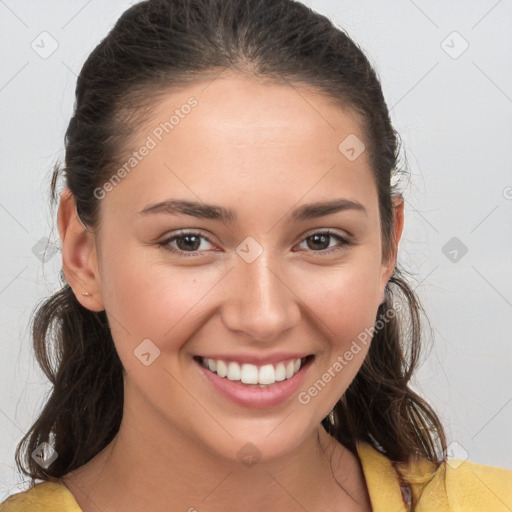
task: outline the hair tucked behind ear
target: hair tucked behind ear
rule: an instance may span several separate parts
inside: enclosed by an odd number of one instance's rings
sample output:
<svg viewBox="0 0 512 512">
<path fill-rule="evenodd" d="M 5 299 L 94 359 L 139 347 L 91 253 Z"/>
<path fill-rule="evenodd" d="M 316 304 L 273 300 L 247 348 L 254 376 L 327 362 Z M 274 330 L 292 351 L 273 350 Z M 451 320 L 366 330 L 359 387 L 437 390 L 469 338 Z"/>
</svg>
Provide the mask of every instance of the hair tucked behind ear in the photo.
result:
<svg viewBox="0 0 512 512">
<path fill-rule="evenodd" d="M 390 258 L 394 229 L 391 179 L 398 170 L 399 138 L 393 128 L 377 75 L 359 47 L 342 31 L 325 18 L 295 0 L 149 0 L 131 6 L 89 56 L 77 80 L 75 109 L 66 132 L 65 180 L 76 202 L 78 215 L 92 231 L 100 226 L 98 189 L 110 179 L 130 152 L 130 139 L 161 95 L 226 69 L 258 80 L 314 88 L 338 106 L 350 110 L 359 119 L 378 194 L 384 259 Z M 96 313 L 83 309 L 67 284 L 38 308 L 32 325 L 36 357 L 54 387 L 38 419 L 17 448 L 18 467 L 33 479 L 59 477 L 86 463 L 111 441 L 120 426 L 123 404 L 123 368 L 115 350 L 105 312 Z M 444 431 L 434 411 L 407 386 L 418 364 L 422 338 L 419 301 L 397 268 L 389 282 L 386 300 L 376 316 L 395 312 L 375 334 L 361 369 L 333 411 L 333 424 L 326 419 L 321 423 L 342 443 L 355 452 L 355 441 L 367 441 L 396 462 L 406 462 L 420 454 L 435 463 L 447 457 Z M 45 470 L 30 455 L 42 441 L 51 441 L 59 457 Z M 60 171 L 56 169 L 52 183 L 52 192 Z M 404 306 L 399 310 L 393 305 L 396 299 Z"/>
</svg>

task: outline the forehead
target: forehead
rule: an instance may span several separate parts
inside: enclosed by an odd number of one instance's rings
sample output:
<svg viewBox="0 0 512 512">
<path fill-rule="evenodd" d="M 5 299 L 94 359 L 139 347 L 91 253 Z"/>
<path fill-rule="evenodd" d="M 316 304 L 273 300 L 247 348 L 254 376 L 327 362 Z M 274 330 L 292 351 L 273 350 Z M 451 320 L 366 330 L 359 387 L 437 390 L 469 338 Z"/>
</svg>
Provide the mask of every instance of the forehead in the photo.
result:
<svg viewBox="0 0 512 512">
<path fill-rule="evenodd" d="M 300 145 L 305 140 L 318 143 L 321 139 L 332 145 L 338 138 L 353 134 L 363 139 L 362 128 L 355 114 L 350 110 L 334 104 L 333 100 L 307 84 L 294 84 L 288 81 L 272 82 L 258 80 L 238 75 L 224 75 L 209 81 L 199 81 L 180 91 L 161 96 L 152 111 L 149 122 L 144 128 L 144 132 L 156 128 L 159 121 L 164 123 L 174 117 L 171 124 L 175 142 L 184 126 L 200 129 L 204 139 L 221 138 L 223 142 L 234 147 L 241 145 L 245 147 L 249 145 L 258 146 Z M 192 108 L 187 107 L 192 97 L 197 104 Z M 181 130 L 176 129 L 181 125 Z"/>
<path fill-rule="evenodd" d="M 195 200 L 214 195 L 218 203 L 223 197 L 229 202 L 235 192 L 249 204 L 252 197 L 257 204 L 259 194 L 272 195 L 277 201 L 294 202 L 309 190 L 319 196 L 329 194 L 334 187 L 353 195 L 375 196 L 373 179 L 365 150 L 357 159 L 351 159 L 343 152 L 347 140 L 358 143 L 357 152 L 363 147 L 364 136 L 358 119 L 348 110 L 334 105 L 332 101 L 313 89 L 288 83 L 265 83 L 243 77 L 225 75 L 220 78 L 194 83 L 183 89 L 161 96 L 143 125 L 137 129 L 129 151 L 138 151 L 145 146 L 151 147 L 109 198 L 113 200 L 124 190 L 125 198 L 134 209 L 159 199 L 166 199 L 178 191 L 182 197 L 184 193 Z"/>
</svg>

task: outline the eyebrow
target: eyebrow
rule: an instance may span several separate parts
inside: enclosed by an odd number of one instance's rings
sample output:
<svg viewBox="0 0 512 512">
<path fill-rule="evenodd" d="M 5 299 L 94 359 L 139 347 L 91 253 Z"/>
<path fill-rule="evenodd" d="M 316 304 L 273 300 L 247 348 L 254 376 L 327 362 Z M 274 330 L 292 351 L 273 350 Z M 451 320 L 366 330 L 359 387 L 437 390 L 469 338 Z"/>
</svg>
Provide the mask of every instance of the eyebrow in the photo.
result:
<svg viewBox="0 0 512 512">
<path fill-rule="evenodd" d="M 221 206 L 192 201 L 175 199 L 171 199 L 148 205 L 138 213 L 144 215 L 166 213 L 164 214 L 178 215 L 183 214 L 200 218 L 217 220 L 231 223 L 235 221 L 237 217 L 235 211 Z M 304 205 L 292 211 L 289 215 L 290 221 L 300 221 L 317 218 L 342 211 L 350 210 L 362 212 L 367 216 L 367 211 L 363 205 L 356 201 L 341 198 L 333 200 L 316 202 Z"/>
</svg>

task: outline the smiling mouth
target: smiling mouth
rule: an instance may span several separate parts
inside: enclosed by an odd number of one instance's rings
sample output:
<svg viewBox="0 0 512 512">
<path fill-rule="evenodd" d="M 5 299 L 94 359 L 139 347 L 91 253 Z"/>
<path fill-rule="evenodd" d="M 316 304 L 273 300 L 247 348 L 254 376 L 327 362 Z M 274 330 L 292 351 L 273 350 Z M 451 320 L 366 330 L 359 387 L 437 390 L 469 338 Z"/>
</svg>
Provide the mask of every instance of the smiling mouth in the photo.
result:
<svg viewBox="0 0 512 512">
<path fill-rule="evenodd" d="M 275 364 L 269 364 L 258 366 L 253 364 L 243 363 L 239 363 L 235 361 L 227 361 L 220 359 L 212 359 L 199 356 L 193 357 L 197 362 L 213 373 L 222 378 L 244 384 L 250 387 L 256 387 L 263 388 L 272 386 L 277 383 L 291 379 L 295 375 L 303 368 L 309 365 L 315 356 L 312 354 L 302 358 L 284 360 Z"/>
</svg>

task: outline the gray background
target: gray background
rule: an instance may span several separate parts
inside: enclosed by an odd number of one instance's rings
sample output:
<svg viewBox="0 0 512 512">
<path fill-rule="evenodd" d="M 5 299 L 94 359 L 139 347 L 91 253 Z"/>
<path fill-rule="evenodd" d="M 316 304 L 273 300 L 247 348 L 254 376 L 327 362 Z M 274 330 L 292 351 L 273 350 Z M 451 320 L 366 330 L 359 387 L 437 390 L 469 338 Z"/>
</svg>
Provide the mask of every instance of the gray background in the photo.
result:
<svg viewBox="0 0 512 512">
<path fill-rule="evenodd" d="M 412 387 L 435 407 L 446 427 L 451 457 L 512 469 L 512 388 L 511 384 L 512 278 L 512 1 L 503 0 L 456 1 L 436 0 L 306 0 L 307 4 L 329 17 L 361 45 L 379 73 L 394 125 L 403 139 L 411 177 L 405 188 L 406 224 L 399 258 L 402 265 L 413 274 L 413 282 L 430 318 L 435 335 Z M 38 301 L 57 290 L 60 259 L 58 234 L 48 203 L 49 177 L 54 160 L 63 158 L 63 136 L 72 111 L 75 79 L 86 57 L 132 1 L 28 1 L 0 0 L 0 64 L 1 152 L 0 223 L 2 238 L 0 277 L 0 502 L 9 492 L 24 488 L 23 477 L 15 472 L 14 447 L 42 407 L 49 386 L 34 363 L 28 327 L 31 314 Z M 44 264 L 37 252 L 42 240 L 50 240 L 50 251 Z"/>
</svg>

